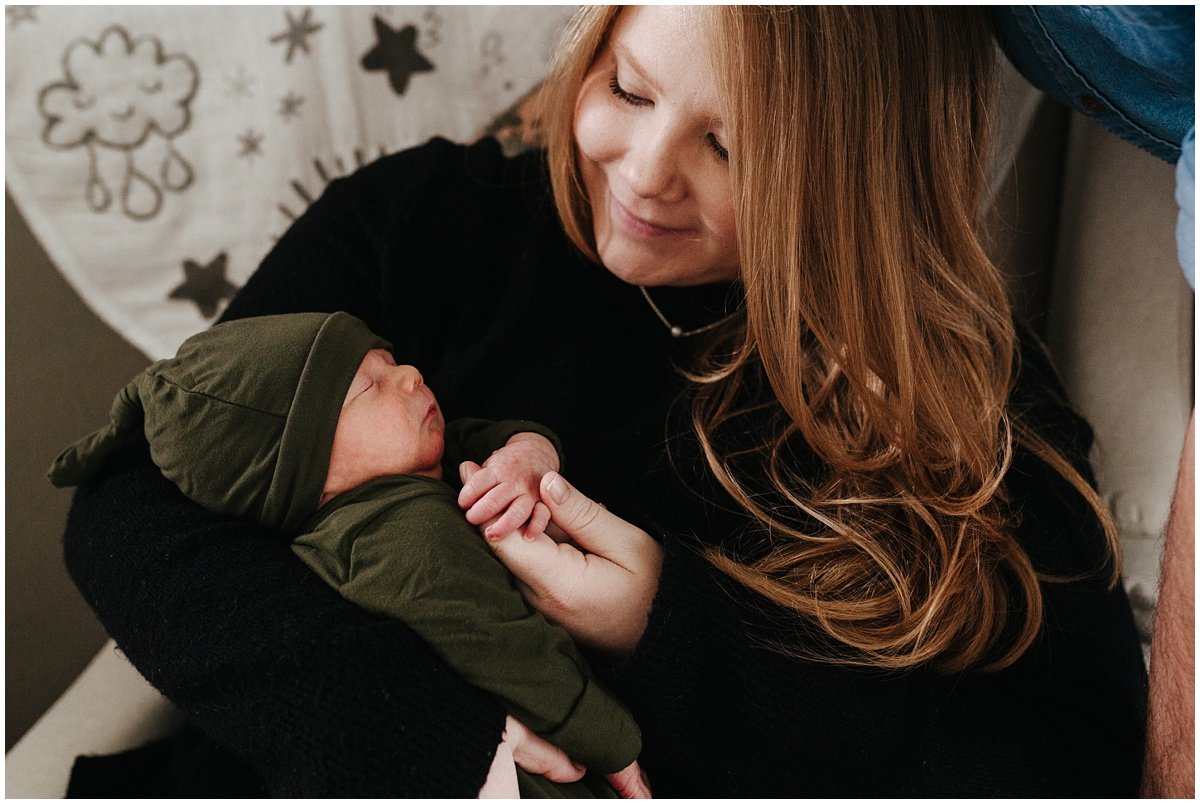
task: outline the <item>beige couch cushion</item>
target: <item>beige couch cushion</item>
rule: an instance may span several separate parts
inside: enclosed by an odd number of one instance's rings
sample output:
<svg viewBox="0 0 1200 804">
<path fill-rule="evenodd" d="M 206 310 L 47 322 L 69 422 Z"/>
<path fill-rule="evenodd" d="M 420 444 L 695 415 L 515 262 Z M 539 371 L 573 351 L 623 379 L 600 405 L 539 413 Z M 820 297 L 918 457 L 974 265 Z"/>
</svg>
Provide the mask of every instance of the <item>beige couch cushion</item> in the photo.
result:
<svg viewBox="0 0 1200 804">
<path fill-rule="evenodd" d="M 1149 616 L 1157 595 L 1159 558 L 1184 434 L 1193 403 L 1193 321 L 1194 297 L 1179 268 L 1174 240 L 1174 168 L 1128 144 L 1078 114 L 1072 117 L 1046 329 L 1047 342 L 1075 405 L 1097 432 L 1093 460 L 1101 493 L 1116 517 L 1125 553 L 1125 579 L 1146 641 L 1149 637 Z"/>
</svg>

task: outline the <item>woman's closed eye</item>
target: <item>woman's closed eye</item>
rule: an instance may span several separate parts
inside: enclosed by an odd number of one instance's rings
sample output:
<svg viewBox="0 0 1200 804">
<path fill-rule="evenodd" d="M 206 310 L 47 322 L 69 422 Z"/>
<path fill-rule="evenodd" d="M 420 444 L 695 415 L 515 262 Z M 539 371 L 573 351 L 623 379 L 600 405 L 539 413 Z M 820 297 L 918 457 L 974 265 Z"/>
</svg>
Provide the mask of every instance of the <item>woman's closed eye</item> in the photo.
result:
<svg viewBox="0 0 1200 804">
<path fill-rule="evenodd" d="M 651 102 L 647 99 L 630 93 L 621 87 L 618 78 L 616 70 L 611 73 L 609 80 L 609 87 L 612 94 L 622 101 L 632 106 L 643 106 L 650 105 Z"/>
<path fill-rule="evenodd" d="M 625 104 L 636 107 L 651 106 L 652 101 L 627 91 L 620 85 L 616 69 L 610 75 L 608 85 L 612 94 Z M 720 161 L 727 162 L 729 157 L 728 150 L 720 143 L 715 134 L 709 132 L 705 138 L 708 147 Z"/>
</svg>

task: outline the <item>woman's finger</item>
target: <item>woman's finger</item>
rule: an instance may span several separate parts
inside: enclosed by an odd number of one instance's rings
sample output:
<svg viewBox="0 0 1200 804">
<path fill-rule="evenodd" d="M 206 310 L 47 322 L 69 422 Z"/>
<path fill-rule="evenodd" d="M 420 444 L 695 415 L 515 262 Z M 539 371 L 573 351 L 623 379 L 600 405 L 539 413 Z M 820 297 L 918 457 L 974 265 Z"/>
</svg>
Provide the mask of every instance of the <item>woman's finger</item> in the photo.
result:
<svg viewBox="0 0 1200 804">
<path fill-rule="evenodd" d="M 636 760 L 628 766 L 620 771 L 605 776 L 606 780 L 610 783 L 621 798 L 630 799 L 640 798 L 645 799 L 652 798 L 652 793 L 644 772 Z"/>
<path fill-rule="evenodd" d="M 506 722 L 505 739 L 512 747 L 513 758 L 517 766 L 530 773 L 541 775 L 554 782 L 565 783 L 577 781 L 584 775 L 586 769 L 574 763 L 564 751 L 538 736 L 509 714 Z"/>
<path fill-rule="evenodd" d="M 570 537 L 550 520 L 544 529 L 545 533 L 551 538 L 558 543 L 566 543 L 570 541 Z M 547 515 L 549 515 L 549 510 L 547 507 Z"/>
<path fill-rule="evenodd" d="M 485 540 L 497 557 L 515 577 L 526 599 L 545 614 L 556 613 L 569 603 L 560 590 L 577 588 L 586 568 L 586 559 L 580 551 L 569 545 L 560 545 L 543 533 L 535 536 L 531 539 L 506 537 Z"/>
</svg>

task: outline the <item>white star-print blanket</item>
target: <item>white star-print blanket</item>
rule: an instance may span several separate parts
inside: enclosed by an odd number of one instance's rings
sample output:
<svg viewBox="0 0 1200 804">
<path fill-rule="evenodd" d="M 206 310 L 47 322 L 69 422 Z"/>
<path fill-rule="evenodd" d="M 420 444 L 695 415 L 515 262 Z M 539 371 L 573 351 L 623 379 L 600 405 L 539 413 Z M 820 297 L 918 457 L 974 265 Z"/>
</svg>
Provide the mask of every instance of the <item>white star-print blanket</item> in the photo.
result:
<svg viewBox="0 0 1200 804">
<path fill-rule="evenodd" d="M 17 204 L 54 263 L 103 320 L 151 358 L 170 356 L 184 338 L 208 326 L 280 235 L 333 178 L 377 157 L 439 136 L 470 142 L 541 81 L 570 7 L 364 6 L 312 7 L 192 7 L 8 6 L 6 10 L 6 182 Z"/>
</svg>

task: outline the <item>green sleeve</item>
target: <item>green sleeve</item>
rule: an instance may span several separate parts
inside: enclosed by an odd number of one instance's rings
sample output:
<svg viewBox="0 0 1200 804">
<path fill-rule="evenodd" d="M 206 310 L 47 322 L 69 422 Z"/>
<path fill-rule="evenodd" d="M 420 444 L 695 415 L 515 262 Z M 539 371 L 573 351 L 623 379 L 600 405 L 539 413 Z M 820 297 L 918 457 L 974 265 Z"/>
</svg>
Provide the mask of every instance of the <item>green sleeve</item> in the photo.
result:
<svg viewBox="0 0 1200 804">
<path fill-rule="evenodd" d="M 556 434 L 548 428 L 534 422 L 523 420 L 506 420 L 497 422 L 483 419 L 464 418 L 451 421 L 446 424 L 445 447 L 442 462 L 444 477 L 458 478 L 458 464 L 467 460 L 482 464 L 494 452 L 503 447 L 512 436 L 522 432 L 533 432 L 545 436 L 554 446 L 559 456 L 560 472 L 564 467 L 564 457 L 562 445 Z"/>
<path fill-rule="evenodd" d="M 593 678 L 590 669 L 567 633 L 526 604 L 508 571 L 496 560 L 474 527 L 468 524 L 449 495 L 427 494 L 393 506 L 349 535 L 331 518 L 296 540 L 296 552 L 349 600 L 374 612 L 403 620 L 468 682 L 496 696 L 514 717 L 594 771 L 607 774 L 624 768 L 641 753 L 640 731 L 627 710 Z"/>
</svg>

